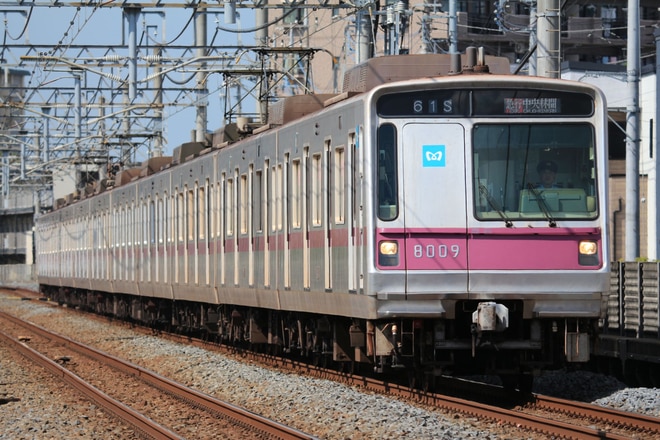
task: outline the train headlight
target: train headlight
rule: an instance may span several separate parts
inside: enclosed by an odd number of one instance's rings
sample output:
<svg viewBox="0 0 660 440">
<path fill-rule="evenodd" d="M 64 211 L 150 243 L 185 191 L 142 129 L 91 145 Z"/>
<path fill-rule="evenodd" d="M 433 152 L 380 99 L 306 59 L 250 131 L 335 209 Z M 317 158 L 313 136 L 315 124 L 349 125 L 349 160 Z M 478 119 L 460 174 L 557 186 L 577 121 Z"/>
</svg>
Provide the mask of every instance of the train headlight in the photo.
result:
<svg viewBox="0 0 660 440">
<path fill-rule="evenodd" d="M 378 248 L 379 249 L 378 262 L 380 266 L 399 266 L 399 261 L 398 242 L 394 241 L 380 241 Z"/>
<path fill-rule="evenodd" d="M 578 251 L 579 249 L 579 264 L 585 266 L 595 266 L 599 265 L 598 244 L 596 241 L 588 240 L 583 240 L 579 242 Z"/>
<path fill-rule="evenodd" d="M 579 250 L 580 254 L 585 255 L 593 255 L 597 254 L 598 248 L 597 243 L 593 241 L 588 241 L 584 240 L 586 241 L 581 241 L 579 244 Z"/>
</svg>

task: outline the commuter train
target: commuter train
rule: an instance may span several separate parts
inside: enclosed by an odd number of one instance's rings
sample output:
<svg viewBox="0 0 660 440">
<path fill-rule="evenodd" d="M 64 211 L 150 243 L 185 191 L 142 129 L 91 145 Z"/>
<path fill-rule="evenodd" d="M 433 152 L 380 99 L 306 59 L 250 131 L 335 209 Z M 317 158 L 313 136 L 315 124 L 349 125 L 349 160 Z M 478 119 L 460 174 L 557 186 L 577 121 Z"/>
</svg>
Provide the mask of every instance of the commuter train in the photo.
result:
<svg viewBox="0 0 660 440">
<path fill-rule="evenodd" d="M 612 263 L 611 274 L 611 286 L 609 294 L 606 298 L 607 312 L 599 329 L 599 336 L 592 350 L 592 363 L 595 370 L 602 373 L 615 376 L 632 386 L 660 387 L 660 321 L 658 313 L 660 309 L 660 263 L 656 261 L 652 262 L 619 262 Z"/>
<path fill-rule="evenodd" d="M 341 94 L 292 96 L 271 105 L 265 125 L 240 120 L 215 132 L 209 144 L 188 143 L 176 148 L 172 158 L 152 158 L 139 167 L 120 170 L 115 177 L 57 206 L 37 220 L 36 239 L 39 282 L 43 293 L 59 301 L 131 319 L 207 335 L 232 344 L 251 345 L 350 368 L 366 367 L 380 373 L 403 369 L 418 383 L 428 384 L 441 374 L 495 373 L 519 385 L 543 369 L 587 362 L 609 284 L 606 102 L 602 93 L 591 85 L 563 80 L 511 75 L 507 59 L 482 56 L 472 49 L 458 62 L 447 55 L 409 55 L 375 58 L 347 72 Z M 554 174 L 544 187 L 537 172 Z"/>
</svg>

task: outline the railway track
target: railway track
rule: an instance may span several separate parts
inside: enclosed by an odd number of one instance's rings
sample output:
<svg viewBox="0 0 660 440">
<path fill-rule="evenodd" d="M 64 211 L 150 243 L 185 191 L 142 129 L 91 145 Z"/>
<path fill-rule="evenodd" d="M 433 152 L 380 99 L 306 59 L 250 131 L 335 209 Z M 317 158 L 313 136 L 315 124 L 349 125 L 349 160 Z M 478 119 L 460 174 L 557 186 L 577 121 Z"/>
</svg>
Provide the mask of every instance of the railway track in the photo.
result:
<svg viewBox="0 0 660 440">
<path fill-rule="evenodd" d="M 496 423 L 506 423 L 517 429 L 536 433 L 554 438 L 593 439 L 660 439 L 660 418 L 652 417 L 569 400 L 540 395 L 524 395 L 516 393 L 513 397 L 510 390 L 479 383 L 470 383 L 466 386 L 465 380 L 456 394 L 472 396 L 469 399 L 411 389 L 410 387 L 359 375 L 341 372 L 315 366 L 287 358 L 232 348 L 185 336 L 167 333 L 162 336 L 175 341 L 182 342 L 209 349 L 219 350 L 227 354 L 239 354 L 241 358 L 281 369 L 290 370 L 306 375 L 331 380 L 385 395 L 398 397 L 409 401 L 452 412 L 457 412 L 484 420 L 490 420 Z M 445 386 L 452 390 L 456 388 L 449 379 Z M 485 396 L 489 404 L 477 400 Z"/>
<path fill-rule="evenodd" d="M 489 401 L 501 401 L 502 405 L 487 403 L 441 394 L 412 390 L 408 387 L 388 383 L 377 380 L 355 377 L 329 372 L 323 375 L 330 379 L 341 380 L 377 392 L 399 397 L 436 408 L 457 412 L 484 420 L 490 420 L 497 423 L 505 423 L 519 430 L 533 432 L 553 438 L 586 439 L 660 439 L 660 418 L 620 411 L 589 404 L 539 395 L 523 396 L 511 396 L 511 391 L 482 384 L 473 384 L 476 388 L 469 391 L 470 396 L 487 395 Z M 522 403 L 511 406 L 511 400 L 517 400 Z"/>
<path fill-rule="evenodd" d="M 532 412 L 540 416 L 546 413 L 551 415 L 555 418 L 559 418 L 558 415 L 564 415 L 569 421 L 580 420 L 591 426 L 598 426 L 601 431 L 621 435 L 625 438 L 638 438 L 642 439 L 655 438 L 660 438 L 660 419 L 639 414 L 619 411 L 595 405 L 540 395 L 534 395 L 531 402 L 520 408 L 521 411 Z"/>
<path fill-rule="evenodd" d="M 490 404 L 482 403 L 471 398 L 462 398 L 413 390 L 406 386 L 398 385 L 358 375 L 338 372 L 289 359 L 241 350 L 182 335 L 163 333 L 162 337 L 191 345 L 239 356 L 244 360 L 257 362 L 273 367 L 297 371 L 305 375 L 337 381 L 385 395 L 392 396 L 450 412 L 458 413 L 499 424 L 506 424 L 531 435 L 521 434 L 531 438 L 537 438 L 531 433 L 538 433 L 539 437 L 570 438 L 627 439 L 633 438 L 648 439 L 660 439 L 660 419 L 577 402 L 536 395 L 532 396 L 514 395 L 498 387 L 485 386 L 484 384 L 468 384 L 468 390 L 457 391 L 457 395 L 483 396 L 488 395 Z M 133 329 L 146 333 L 152 333 L 151 329 L 139 327 Z"/>
<path fill-rule="evenodd" d="M 315 366 L 287 358 L 235 349 L 186 336 L 167 333 L 165 337 L 177 341 L 234 354 L 239 353 L 242 358 L 277 368 L 296 371 L 301 374 L 343 383 L 352 386 L 449 411 L 458 412 L 499 423 L 506 423 L 519 429 L 542 434 L 555 438 L 596 439 L 660 439 L 660 418 L 616 410 L 596 405 L 535 394 L 531 395 L 515 393 L 500 387 L 466 381 L 446 380 L 443 387 L 456 392 L 452 395 L 426 392 L 390 382 Z M 468 398 L 460 398 L 455 395 L 471 396 Z"/>
<path fill-rule="evenodd" d="M 98 405 L 133 427 L 138 433 L 147 438 L 165 439 L 196 438 L 237 438 L 310 439 L 314 437 L 189 388 L 130 363 L 5 313 L 0 311 L 0 335 L 24 356 L 45 369 L 82 393 Z"/>
</svg>

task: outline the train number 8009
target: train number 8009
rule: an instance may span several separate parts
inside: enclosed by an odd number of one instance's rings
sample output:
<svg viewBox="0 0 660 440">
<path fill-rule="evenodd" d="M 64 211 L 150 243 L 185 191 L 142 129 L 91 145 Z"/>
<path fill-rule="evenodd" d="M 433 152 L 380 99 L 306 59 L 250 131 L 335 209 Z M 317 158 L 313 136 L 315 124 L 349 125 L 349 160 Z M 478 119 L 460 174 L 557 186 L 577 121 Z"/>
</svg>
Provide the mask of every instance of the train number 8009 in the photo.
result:
<svg viewBox="0 0 660 440">
<path fill-rule="evenodd" d="M 431 244 L 424 245 L 418 244 L 413 247 L 413 254 L 415 258 L 457 258 L 460 253 L 460 246 L 456 244 L 450 245 L 441 244 L 437 245 Z"/>
</svg>

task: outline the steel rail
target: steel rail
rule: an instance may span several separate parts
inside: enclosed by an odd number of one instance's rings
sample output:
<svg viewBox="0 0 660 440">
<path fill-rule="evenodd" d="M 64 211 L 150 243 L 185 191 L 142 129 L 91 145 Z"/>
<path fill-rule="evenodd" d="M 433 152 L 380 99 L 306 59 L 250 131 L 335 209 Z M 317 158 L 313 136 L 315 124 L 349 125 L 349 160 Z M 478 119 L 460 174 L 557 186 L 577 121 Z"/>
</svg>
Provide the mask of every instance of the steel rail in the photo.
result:
<svg viewBox="0 0 660 440">
<path fill-rule="evenodd" d="M 155 439 L 181 439 L 182 437 L 149 419 L 94 387 L 66 369 L 15 338 L 0 330 L 0 336 L 18 352 L 33 363 L 42 367 L 54 376 L 76 389 L 97 405 L 132 426 L 144 436 Z M 2 313 L 3 317 L 10 316 Z"/>
<path fill-rule="evenodd" d="M 633 413 L 605 407 L 600 407 L 585 403 L 568 400 L 542 395 L 534 395 L 534 405 L 539 408 L 547 408 L 551 410 L 581 415 L 585 417 L 591 417 L 606 421 L 618 426 L 623 426 L 634 429 L 642 429 L 660 434 L 660 418 L 637 413 Z"/>
<path fill-rule="evenodd" d="M 106 365 L 137 377 L 155 387 L 192 404 L 217 414 L 237 425 L 246 427 L 264 434 L 269 437 L 287 440 L 315 439 L 316 437 L 259 415 L 237 406 L 220 400 L 182 385 L 156 373 L 129 362 L 80 343 L 72 339 L 0 311 L 0 317 L 7 319 L 18 325 L 24 326 L 40 336 L 55 339 L 60 343 L 86 356 L 99 359 Z M 59 369 L 63 368 L 53 362 Z"/>
<path fill-rule="evenodd" d="M 166 333 L 162 335 L 183 343 L 205 348 L 211 347 L 230 353 L 239 354 L 246 359 L 255 360 L 277 367 L 282 367 L 295 370 L 302 374 L 340 382 L 383 394 L 393 395 L 446 410 L 459 412 L 488 420 L 501 421 L 524 429 L 568 438 L 585 439 L 629 439 L 629 436 L 608 432 L 602 429 L 575 425 L 525 413 L 520 410 L 511 410 L 455 397 L 415 390 L 409 387 L 386 382 L 364 376 L 340 372 L 315 366 L 298 361 L 271 355 L 267 355 L 238 349 L 172 333 Z M 576 414 L 579 409 L 579 414 L 615 425 L 633 429 L 642 429 L 648 432 L 660 432 L 660 419 L 654 417 L 576 402 L 568 401 L 575 409 L 558 408 L 563 400 L 535 394 L 535 402 L 540 408 L 544 406 L 550 410 Z"/>
</svg>

